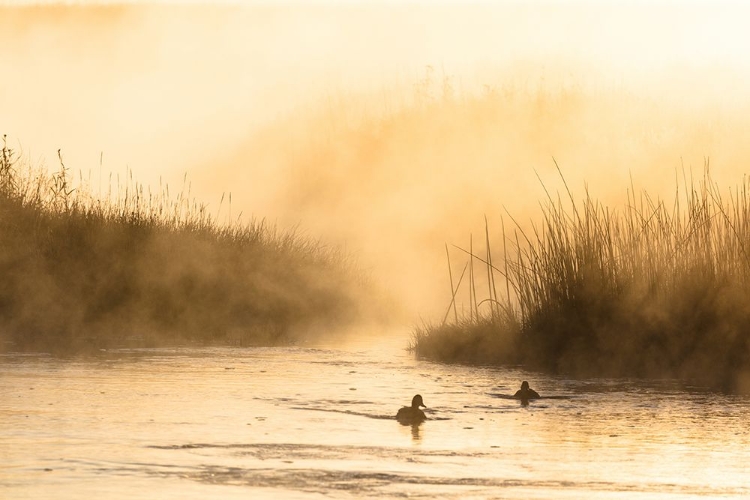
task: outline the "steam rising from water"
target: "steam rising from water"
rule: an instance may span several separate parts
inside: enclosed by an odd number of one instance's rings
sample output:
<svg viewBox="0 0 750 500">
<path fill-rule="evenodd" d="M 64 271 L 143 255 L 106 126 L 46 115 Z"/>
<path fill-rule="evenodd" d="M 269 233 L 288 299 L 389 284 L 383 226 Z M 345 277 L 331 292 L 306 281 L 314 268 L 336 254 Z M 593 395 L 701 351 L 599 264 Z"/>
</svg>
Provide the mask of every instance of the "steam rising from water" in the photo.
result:
<svg viewBox="0 0 750 500">
<path fill-rule="evenodd" d="M 0 82 L 0 130 L 20 143 L 32 160 L 54 165 L 56 149 L 62 148 L 68 165 L 105 191 L 110 171 L 123 172 L 128 165 L 141 182 L 156 186 L 161 181 L 179 189 L 185 172 L 192 181 L 192 194 L 217 208 L 223 192 L 232 192 L 232 218 L 241 212 L 267 217 L 356 252 L 367 267 L 406 303 L 411 313 L 441 315 L 449 297 L 442 246 L 445 241 L 466 245 L 470 232 L 480 236 L 485 213 L 497 233 L 504 206 L 521 222 L 535 216 L 543 192 L 536 174 L 552 192 L 561 187 L 551 157 L 558 159 L 573 190 L 581 193 L 585 181 L 596 197 L 621 201 L 632 176 L 637 186 L 656 193 L 673 191 L 676 169 L 700 168 L 710 156 L 714 179 L 727 188 L 739 182 L 750 151 L 743 134 L 750 124 L 748 92 L 750 39 L 744 26 L 745 8 L 731 3 L 649 4 L 628 5 L 604 2 L 522 2 L 396 6 L 388 3 L 353 2 L 334 4 L 257 3 L 247 6 L 135 4 L 130 5 L 2 7 L 0 30 L 4 76 Z"/>
</svg>

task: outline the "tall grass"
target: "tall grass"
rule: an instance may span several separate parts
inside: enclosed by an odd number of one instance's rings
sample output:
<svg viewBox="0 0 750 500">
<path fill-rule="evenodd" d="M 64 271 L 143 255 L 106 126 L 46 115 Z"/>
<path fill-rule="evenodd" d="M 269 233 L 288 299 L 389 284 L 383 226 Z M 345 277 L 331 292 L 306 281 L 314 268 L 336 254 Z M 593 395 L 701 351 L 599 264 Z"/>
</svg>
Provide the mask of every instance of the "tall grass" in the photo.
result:
<svg viewBox="0 0 750 500">
<path fill-rule="evenodd" d="M 229 219 L 230 208 L 223 203 L 214 211 L 190 198 L 188 184 L 175 198 L 164 185 L 155 193 L 133 181 L 131 174 L 104 198 L 95 197 L 83 178 L 75 185 L 61 155 L 59 171 L 51 173 L 22 161 L 4 140 L 0 168 L 0 349 L 76 350 L 126 344 L 149 345 L 188 341 L 205 343 L 268 344 L 290 341 L 318 327 L 334 328 L 336 324 L 353 320 L 364 313 L 365 281 L 346 256 L 296 232 L 280 230 L 262 220 Z"/>
<path fill-rule="evenodd" d="M 669 377 L 695 380 L 732 390 L 750 391 L 750 178 L 723 196 L 706 166 L 702 179 L 683 178 L 670 201 L 653 198 L 645 191 L 636 193 L 632 186 L 627 190 L 627 203 L 619 209 L 610 208 L 587 193 L 577 200 L 566 186 L 563 195 L 547 193 L 541 209 L 541 220 L 525 230 L 515 219 L 513 228 L 503 232 L 505 252 L 501 267 L 494 265 L 488 243 L 485 259 L 470 252 L 470 261 L 480 259 L 488 269 L 490 286 L 496 277 L 506 279 L 506 297 L 498 297 L 493 285 L 488 288 L 488 307 L 452 324 L 426 325 L 415 332 L 413 347 L 419 355 L 446 361 L 467 361 L 467 345 L 482 345 L 468 361 L 524 364 L 532 368 L 574 375 Z M 470 305 L 478 303 L 470 298 L 477 284 L 469 282 Z M 450 350 L 441 347 L 453 343 Z"/>
</svg>

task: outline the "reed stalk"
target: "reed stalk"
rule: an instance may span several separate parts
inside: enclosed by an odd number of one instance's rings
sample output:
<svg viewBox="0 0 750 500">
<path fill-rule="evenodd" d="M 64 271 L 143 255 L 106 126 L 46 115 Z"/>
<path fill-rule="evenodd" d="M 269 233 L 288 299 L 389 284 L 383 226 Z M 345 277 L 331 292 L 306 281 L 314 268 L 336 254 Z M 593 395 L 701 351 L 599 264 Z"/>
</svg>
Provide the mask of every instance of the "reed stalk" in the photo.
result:
<svg viewBox="0 0 750 500">
<path fill-rule="evenodd" d="M 348 322 L 378 306 L 374 295 L 361 295 L 370 285 L 341 253 L 300 235 L 295 230 L 283 231 L 261 220 L 232 219 L 230 193 L 228 222 L 220 224 L 221 205 L 215 212 L 190 197 L 191 185 L 185 176 L 182 191 L 173 199 L 168 185 L 161 185 L 156 193 L 134 181 L 131 170 L 113 186 L 111 174 L 106 198 L 93 196 L 81 173 L 77 187 L 59 151 L 59 170 L 52 173 L 23 164 L 4 139 L 0 156 L 0 265 L 0 349 L 65 350 L 75 351 L 138 342 L 142 345 L 180 342 L 266 344 L 291 341 L 298 332 L 312 332 L 314 324 Z"/>
<path fill-rule="evenodd" d="M 469 250 L 461 249 L 472 266 L 475 259 L 486 264 L 487 298 L 478 300 L 470 279 L 469 304 L 490 303 L 489 316 L 471 315 L 468 319 L 454 318 L 453 335 L 474 329 L 506 340 L 498 359 L 508 359 L 508 348 L 514 353 L 511 361 L 555 372 L 602 375 L 669 376 L 710 381 L 713 385 L 731 389 L 750 388 L 750 260 L 746 249 L 750 241 L 750 203 L 747 178 L 724 199 L 706 164 L 703 177 L 697 181 L 683 172 L 684 185 L 678 185 L 670 202 L 653 197 L 646 192 L 636 193 L 631 180 L 625 205 L 615 210 L 594 199 L 586 187 L 583 198 L 577 200 L 563 177 L 565 199 L 547 193 L 541 208 L 541 224 L 532 223 L 527 230 L 513 218 L 512 237 L 508 235 L 503 221 L 503 271 L 493 265 L 488 225 L 485 218 L 486 245 L 484 258 L 477 256 L 470 241 Z M 427 339 L 434 333 L 427 328 L 414 347 L 421 355 L 429 356 Z M 506 298 L 499 302 L 494 281 L 495 271 L 506 279 Z M 444 339 L 446 333 L 435 327 L 434 334 Z M 443 351 L 444 361 L 450 361 L 450 355 Z"/>
</svg>

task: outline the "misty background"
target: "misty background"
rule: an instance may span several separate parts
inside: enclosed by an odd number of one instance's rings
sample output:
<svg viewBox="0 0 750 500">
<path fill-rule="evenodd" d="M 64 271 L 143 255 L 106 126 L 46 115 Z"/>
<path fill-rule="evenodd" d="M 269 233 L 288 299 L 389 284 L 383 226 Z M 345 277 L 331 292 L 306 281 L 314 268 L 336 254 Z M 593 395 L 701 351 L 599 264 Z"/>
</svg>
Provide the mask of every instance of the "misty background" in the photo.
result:
<svg viewBox="0 0 750 500">
<path fill-rule="evenodd" d="M 559 163 L 574 194 L 584 195 L 584 182 L 592 194 L 616 206 L 623 201 L 632 178 L 636 188 L 670 197 L 683 167 L 699 176 L 709 157 L 714 179 L 727 189 L 742 181 L 750 151 L 746 138 L 750 125 L 750 36 L 746 31 L 747 7 L 732 2 L 591 2 L 415 3 L 404 7 L 385 2 L 204 4 L 49 5 L 0 7 L 0 132 L 33 163 L 55 168 L 60 148 L 68 166 L 101 194 L 130 168 L 138 181 L 153 186 L 167 184 L 178 193 L 187 174 L 191 195 L 217 210 L 223 194 L 232 193 L 231 214 L 224 206 L 223 217 L 263 217 L 354 253 L 363 267 L 401 300 L 406 318 L 441 317 L 450 298 L 443 243 L 468 244 L 469 233 L 481 237 L 486 214 L 494 233 L 500 233 L 500 218 L 506 210 L 522 223 L 538 217 L 545 186 L 552 192 L 563 189 L 552 157 Z"/>
</svg>

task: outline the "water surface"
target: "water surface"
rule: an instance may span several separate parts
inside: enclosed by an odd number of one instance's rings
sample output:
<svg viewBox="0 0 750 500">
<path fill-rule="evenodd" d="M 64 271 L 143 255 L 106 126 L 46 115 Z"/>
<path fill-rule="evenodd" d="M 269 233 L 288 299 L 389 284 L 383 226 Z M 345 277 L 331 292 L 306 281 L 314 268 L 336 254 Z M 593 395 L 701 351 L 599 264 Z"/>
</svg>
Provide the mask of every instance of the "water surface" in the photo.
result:
<svg viewBox="0 0 750 500">
<path fill-rule="evenodd" d="M 182 498 L 501 498 L 740 498 L 750 496 L 750 399 L 719 394 L 666 381 L 602 380 L 564 380 L 515 369 L 450 366 L 416 360 L 403 349 L 406 339 L 402 336 L 378 341 L 365 341 L 342 347 L 320 345 L 277 348 L 150 349 L 105 351 L 94 357 L 62 359 L 43 355 L 5 355 L 0 357 L 0 492 L 2 498 Z M 418 427 L 400 426 L 392 416 L 418 392 L 424 396 L 429 420 Z M 524 406 L 508 397 L 526 379 L 544 398 Z"/>
</svg>

